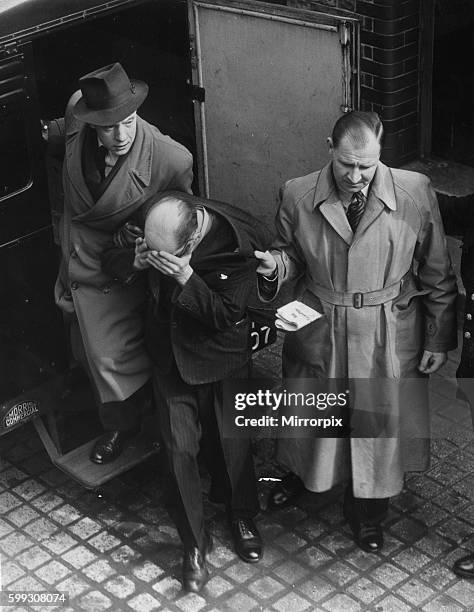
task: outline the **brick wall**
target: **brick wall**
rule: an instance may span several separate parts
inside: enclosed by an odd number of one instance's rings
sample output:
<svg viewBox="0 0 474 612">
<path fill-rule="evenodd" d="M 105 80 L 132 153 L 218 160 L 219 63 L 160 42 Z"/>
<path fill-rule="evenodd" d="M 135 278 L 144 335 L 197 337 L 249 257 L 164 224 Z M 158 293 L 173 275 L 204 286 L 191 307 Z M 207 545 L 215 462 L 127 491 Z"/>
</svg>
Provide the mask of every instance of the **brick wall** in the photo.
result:
<svg viewBox="0 0 474 612">
<path fill-rule="evenodd" d="M 360 57 L 361 109 L 376 111 L 382 116 L 386 130 L 386 134 L 383 160 L 390 165 L 397 166 L 413 159 L 418 156 L 419 109 L 419 42 L 420 0 L 288 0 L 288 5 L 317 9 L 331 7 L 340 12 L 347 12 L 349 16 L 358 18 L 360 22 L 361 53 Z"/>
</svg>

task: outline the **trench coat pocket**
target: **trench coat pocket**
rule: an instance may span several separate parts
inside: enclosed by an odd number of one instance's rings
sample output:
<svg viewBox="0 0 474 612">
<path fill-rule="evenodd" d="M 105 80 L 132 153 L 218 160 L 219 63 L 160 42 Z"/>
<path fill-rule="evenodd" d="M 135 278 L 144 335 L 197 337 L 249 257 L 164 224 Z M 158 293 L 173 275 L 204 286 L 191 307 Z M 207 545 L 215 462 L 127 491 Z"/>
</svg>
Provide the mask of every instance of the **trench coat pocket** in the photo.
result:
<svg viewBox="0 0 474 612">
<path fill-rule="evenodd" d="M 331 337 L 330 328 L 331 312 L 332 306 L 327 304 L 325 309 L 319 298 L 309 291 L 305 291 L 302 295 L 294 297 L 305 304 L 323 314 L 321 317 L 297 331 L 285 333 L 285 354 L 287 363 L 292 360 L 305 363 L 310 366 L 313 371 L 313 376 L 327 376 L 329 364 L 331 348 Z"/>
</svg>

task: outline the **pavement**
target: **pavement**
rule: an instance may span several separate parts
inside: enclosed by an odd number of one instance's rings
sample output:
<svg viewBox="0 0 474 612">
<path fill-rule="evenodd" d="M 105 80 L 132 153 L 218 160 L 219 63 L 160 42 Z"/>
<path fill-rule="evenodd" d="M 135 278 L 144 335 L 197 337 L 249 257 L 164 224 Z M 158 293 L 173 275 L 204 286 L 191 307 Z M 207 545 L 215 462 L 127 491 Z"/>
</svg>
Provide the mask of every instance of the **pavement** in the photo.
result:
<svg viewBox="0 0 474 612">
<path fill-rule="evenodd" d="M 205 501 L 206 516 L 215 538 L 215 547 L 209 558 L 211 578 L 201 594 L 183 594 L 180 582 L 181 549 L 177 534 L 165 510 L 163 499 L 164 484 L 157 457 L 108 482 L 99 491 L 87 491 L 53 465 L 30 423 L 0 438 L 0 579 L 4 610 L 131 611 L 215 612 L 256 610 L 341 612 L 345 611 L 402 612 L 406 611 L 441 612 L 474 611 L 474 581 L 458 579 L 451 571 L 452 562 L 474 549 L 474 437 L 468 403 L 456 397 L 455 370 L 460 351 L 453 352 L 445 369 L 434 379 L 431 397 L 432 456 L 430 468 L 424 473 L 408 474 L 403 492 L 392 500 L 381 554 L 364 553 L 354 543 L 342 513 L 342 488 L 322 494 L 306 493 L 294 507 L 271 513 L 266 510 L 266 498 L 273 483 L 263 480 L 259 484 L 262 511 L 256 520 L 265 541 L 265 557 L 256 565 L 245 564 L 234 555 L 223 508 Z M 258 478 L 279 478 L 283 471 L 273 460 L 274 440 L 254 440 Z M 69 601 L 60 606 L 5 605 L 7 593 L 67 593 Z M 279 378 L 281 338 L 276 344 L 256 355 L 254 376 Z M 63 415 L 62 429 L 77 429 L 91 417 L 86 411 L 75 416 Z M 450 243 L 458 266 L 458 242 Z M 209 485 L 208 477 L 202 474 L 205 490 Z"/>
</svg>

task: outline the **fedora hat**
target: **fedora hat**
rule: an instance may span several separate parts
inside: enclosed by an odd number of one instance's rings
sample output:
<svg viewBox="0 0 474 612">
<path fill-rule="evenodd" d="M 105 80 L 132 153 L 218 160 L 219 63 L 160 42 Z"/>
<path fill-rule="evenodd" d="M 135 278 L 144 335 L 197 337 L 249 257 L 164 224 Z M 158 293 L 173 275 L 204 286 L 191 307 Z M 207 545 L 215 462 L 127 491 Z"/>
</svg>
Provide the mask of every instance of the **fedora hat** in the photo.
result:
<svg viewBox="0 0 474 612">
<path fill-rule="evenodd" d="M 83 96 L 78 100 L 73 109 L 73 113 L 76 118 L 84 122 L 101 126 L 112 125 L 121 121 L 137 110 L 148 95 L 148 85 L 142 81 L 130 79 L 119 62 L 98 69 L 85 75 L 78 80 Z"/>
</svg>

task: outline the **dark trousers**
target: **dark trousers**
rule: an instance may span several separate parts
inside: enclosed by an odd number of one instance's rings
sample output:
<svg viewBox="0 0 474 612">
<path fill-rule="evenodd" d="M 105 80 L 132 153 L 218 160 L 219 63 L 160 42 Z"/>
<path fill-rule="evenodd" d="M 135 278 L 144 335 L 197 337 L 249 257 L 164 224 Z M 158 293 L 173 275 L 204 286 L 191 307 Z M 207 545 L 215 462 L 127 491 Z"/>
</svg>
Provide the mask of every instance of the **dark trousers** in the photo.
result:
<svg viewBox="0 0 474 612">
<path fill-rule="evenodd" d="M 202 549 L 205 538 L 202 490 L 198 464 L 198 454 L 202 443 L 204 458 L 213 481 L 227 498 L 225 501 L 232 517 L 250 518 L 256 515 L 259 509 L 255 474 L 250 440 L 225 438 L 222 434 L 223 402 L 222 381 L 198 385 L 188 385 L 182 380 L 175 366 L 169 374 L 163 375 L 155 369 L 153 375 L 153 386 L 162 439 L 167 458 L 168 510 L 175 523 L 185 548 L 198 547 Z M 248 377 L 248 367 L 237 374 L 243 377 Z"/>
<path fill-rule="evenodd" d="M 378 525 L 384 521 L 387 515 L 389 502 L 389 498 L 356 498 L 353 494 L 352 483 L 349 483 L 346 488 L 344 499 L 344 514 L 348 520 L 358 526 L 362 524 Z"/>
<path fill-rule="evenodd" d="M 111 431 L 118 430 L 122 431 L 126 430 L 139 429 L 142 417 L 145 411 L 151 395 L 151 382 L 149 381 L 128 398 L 122 401 L 117 401 L 102 403 L 99 406 L 99 416 L 103 427 L 105 431 Z"/>
</svg>

